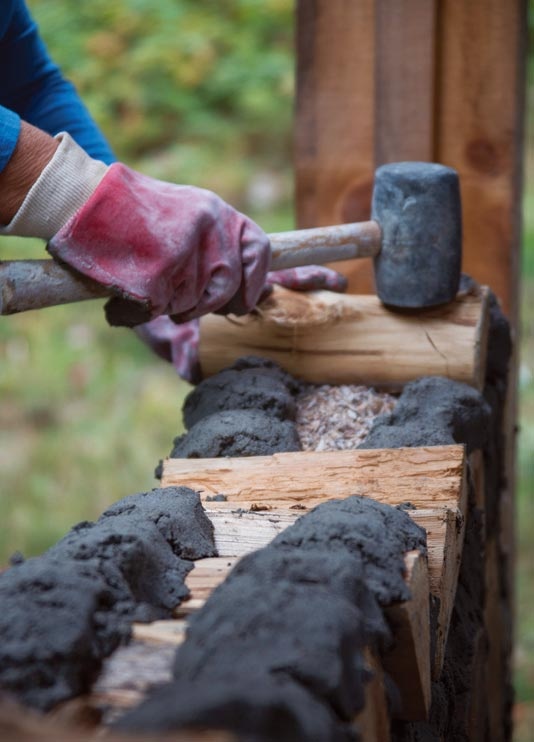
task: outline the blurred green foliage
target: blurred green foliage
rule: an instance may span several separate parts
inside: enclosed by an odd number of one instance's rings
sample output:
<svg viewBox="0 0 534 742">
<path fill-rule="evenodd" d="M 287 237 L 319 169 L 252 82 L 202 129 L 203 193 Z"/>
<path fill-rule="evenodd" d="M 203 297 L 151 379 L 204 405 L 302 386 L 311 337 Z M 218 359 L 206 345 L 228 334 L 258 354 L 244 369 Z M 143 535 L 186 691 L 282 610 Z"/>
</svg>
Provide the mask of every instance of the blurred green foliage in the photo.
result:
<svg viewBox="0 0 534 742">
<path fill-rule="evenodd" d="M 293 98 L 293 3 L 288 0 L 99 0 L 83 3 L 76 0 L 30 0 L 29 4 L 38 19 L 40 28 L 52 55 L 77 88 L 121 160 L 134 163 L 150 158 L 158 176 L 199 183 L 214 180 L 210 169 L 226 168 L 231 184 L 225 188 L 236 201 L 242 198 L 243 179 L 251 175 L 258 166 L 285 170 L 290 160 Z"/>
<path fill-rule="evenodd" d="M 225 0 L 215 3 L 204 0 L 93 0 L 87 4 L 70 0 L 28 0 L 50 52 L 79 91 L 121 159 L 157 177 L 211 187 L 253 215 L 268 231 L 292 227 L 290 149 L 293 76 L 291 0 Z M 89 302 L 0 319 L 0 464 L 2 499 L 0 526 L 0 559 L 2 564 L 16 548 L 31 556 L 44 550 L 78 520 L 94 518 L 112 502 L 129 493 L 156 486 L 154 467 L 170 450 L 173 437 L 182 432 L 181 404 L 188 387 L 168 364 L 155 357 L 130 331 L 106 326 L 100 302 Z M 44 245 L 37 240 L 1 239 L 0 258 L 44 257 Z"/>
<path fill-rule="evenodd" d="M 533 0 L 527 0 L 527 17 L 528 27 L 527 50 L 528 57 L 527 62 L 528 67 L 527 72 L 529 81 L 534 80 L 534 4 Z"/>
<path fill-rule="evenodd" d="M 516 623 L 515 676 L 516 701 L 514 742 L 531 742 L 534 725 L 534 486 L 534 232 L 534 122 L 533 75 L 530 79 L 527 125 L 527 137 L 525 193 L 523 207 L 523 221 L 524 231 L 522 265 L 521 338 L 521 352 L 519 402 L 519 425 L 517 515 Z"/>
<path fill-rule="evenodd" d="M 60 537 L 77 521 L 95 519 L 109 504 L 128 494 L 157 486 L 153 471 L 159 459 L 169 454 L 173 437 L 182 432 L 181 407 L 188 385 L 180 380 L 170 365 L 157 359 L 129 330 L 108 327 L 104 320 L 101 300 L 65 306 L 0 319 L 0 470 L 1 478 L 0 563 L 4 564 L 9 555 L 19 549 L 27 556 L 40 553 Z M 24 240 L 24 255 L 42 257 L 43 246 L 37 241 Z M 2 258 L 7 253 L 15 254 L 21 240 L 11 239 L 2 242 Z"/>
</svg>

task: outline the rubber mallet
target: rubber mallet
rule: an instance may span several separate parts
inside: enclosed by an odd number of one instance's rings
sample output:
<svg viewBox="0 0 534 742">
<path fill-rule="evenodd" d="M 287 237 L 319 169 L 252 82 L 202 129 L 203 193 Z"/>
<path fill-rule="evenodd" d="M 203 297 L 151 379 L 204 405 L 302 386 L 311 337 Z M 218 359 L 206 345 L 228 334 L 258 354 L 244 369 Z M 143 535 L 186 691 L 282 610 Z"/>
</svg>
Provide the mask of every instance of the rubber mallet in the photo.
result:
<svg viewBox="0 0 534 742">
<path fill-rule="evenodd" d="M 371 221 L 271 234 L 272 261 L 271 269 L 276 270 L 305 265 L 321 264 L 361 257 L 374 257 L 376 293 L 385 305 L 402 308 L 426 308 L 452 301 L 457 293 L 461 267 L 461 207 L 458 175 L 453 169 L 434 163 L 407 162 L 382 165 L 375 173 Z M 112 295 L 109 290 L 69 270 L 53 260 L 0 261 L 0 314 L 6 315 L 24 311 Z"/>
</svg>

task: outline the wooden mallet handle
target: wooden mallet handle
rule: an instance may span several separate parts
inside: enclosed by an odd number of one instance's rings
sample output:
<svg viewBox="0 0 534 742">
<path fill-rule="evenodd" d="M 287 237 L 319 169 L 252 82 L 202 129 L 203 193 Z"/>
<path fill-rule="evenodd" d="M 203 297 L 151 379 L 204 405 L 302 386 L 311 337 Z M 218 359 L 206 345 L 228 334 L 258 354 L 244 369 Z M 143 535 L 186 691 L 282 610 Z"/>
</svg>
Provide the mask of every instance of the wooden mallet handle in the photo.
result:
<svg viewBox="0 0 534 742">
<path fill-rule="evenodd" d="M 104 297 L 112 295 L 110 291 L 96 282 L 72 271 L 53 260 L 37 260 L 0 261 L 0 315 L 7 315 L 46 307 Z M 269 234 L 272 252 L 272 271 L 306 265 L 321 264 L 358 257 L 375 256 L 380 249 L 381 234 L 379 225 L 374 221 Z"/>
</svg>

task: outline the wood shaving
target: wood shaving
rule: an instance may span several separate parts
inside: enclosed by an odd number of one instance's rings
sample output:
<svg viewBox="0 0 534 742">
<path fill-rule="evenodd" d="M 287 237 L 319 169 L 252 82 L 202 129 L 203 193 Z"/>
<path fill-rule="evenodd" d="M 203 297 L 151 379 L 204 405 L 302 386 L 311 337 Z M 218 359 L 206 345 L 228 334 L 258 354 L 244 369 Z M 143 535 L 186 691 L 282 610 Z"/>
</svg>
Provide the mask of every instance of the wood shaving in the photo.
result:
<svg viewBox="0 0 534 742">
<path fill-rule="evenodd" d="M 380 415 L 391 413 L 395 406 L 397 399 L 390 394 L 378 392 L 366 386 L 350 385 L 308 385 L 297 399 L 297 411 L 296 424 L 303 451 L 329 451 L 355 449 L 364 440 L 376 418 Z"/>
</svg>

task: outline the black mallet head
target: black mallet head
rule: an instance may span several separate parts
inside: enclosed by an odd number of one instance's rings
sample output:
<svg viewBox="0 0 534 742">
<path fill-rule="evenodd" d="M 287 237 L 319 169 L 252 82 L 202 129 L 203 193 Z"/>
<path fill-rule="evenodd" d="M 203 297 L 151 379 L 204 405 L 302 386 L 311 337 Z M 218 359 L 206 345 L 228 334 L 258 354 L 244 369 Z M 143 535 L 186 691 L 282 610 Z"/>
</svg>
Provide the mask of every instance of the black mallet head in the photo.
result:
<svg viewBox="0 0 534 742">
<path fill-rule="evenodd" d="M 462 248 L 461 206 L 458 174 L 455 170 L 438 164 L 419 162 L 402 162 L 382 166 L 376 170 L 372 206 L 372 219 L 379 223 L 382 233 L 381 248 L 374 260 L 376 291 L 383 304 L 401 308 L 419 308 L 430 307 L 451 301 L 457 293 L 460 278 Z"/>
</svg>

